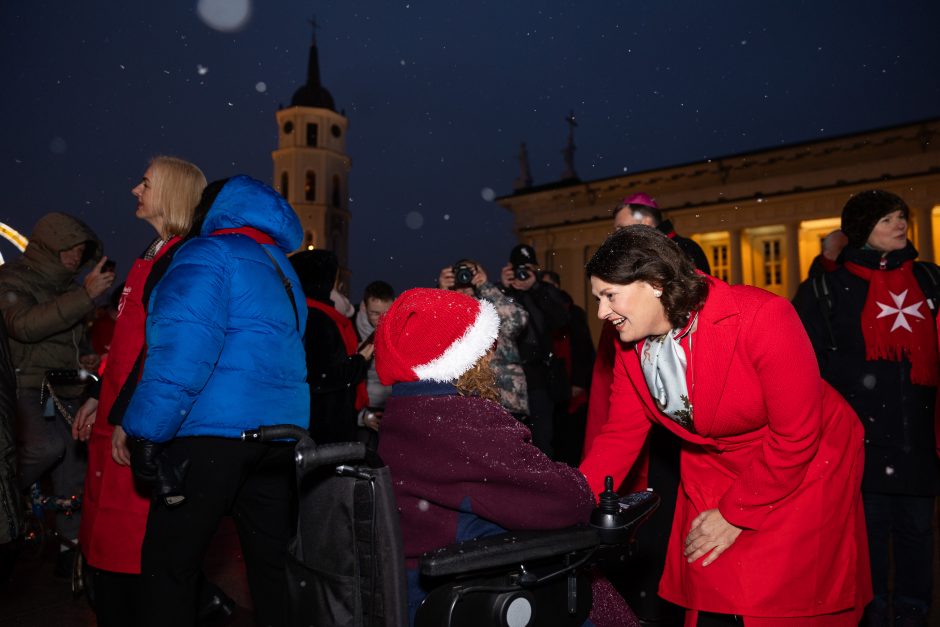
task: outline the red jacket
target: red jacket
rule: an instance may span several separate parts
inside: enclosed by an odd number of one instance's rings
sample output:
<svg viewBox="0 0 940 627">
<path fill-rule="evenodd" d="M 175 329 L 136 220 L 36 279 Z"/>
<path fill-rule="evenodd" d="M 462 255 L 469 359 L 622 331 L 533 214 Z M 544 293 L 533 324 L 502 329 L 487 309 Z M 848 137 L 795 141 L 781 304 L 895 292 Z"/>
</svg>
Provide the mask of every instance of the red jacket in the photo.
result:
<svg viewBox="0 0 940 627">
<path fill-rule="evenodd" d="M 581 466 L 595 492 L 600 492 L 606 473 L 621 481 L 640 452 L 652 421 L 663 425 L 682 440 L 681 483 L 660 592 L 661 597 L 690 609 L 757 617 L 815 616 L 862 608 L 872 595 L 860 486 L 863 461 L 863 428 L 850 406 L 820 377 L 813 350 L 801 323 L 789 302 L 755 287 L 730 285 L 708 276 L 710 291 L 692 338 L 690 366 L 687 374 L 694 415 L 695 434 L 682 428 L 657 410 L 647 388 L 634 345 L 617 344 L 610 417 Z M 744 530 L 732 546 L 708 567 L 686 561 L 681 552 L 693 519 L 702 511 L 717 507 L 728 521 Z"/>
<path fill-rule="evenodd" d="M 582 459 L 589 453 L 596 437 L 599 435 L 609 416 L 614 367 L 617 349 L 620 342 L 617 332 L 609 322 L 605 322 L 602 327 L 593 368 L 588 403 Z M 648 489 L 648 479 L 649 447 L 645 446 L 629 473 L 617 489 L 621 495 Z"/>
<path fill-rule="evenodd" d="M 150 506 L 149 494 L 138 491 L 129 467 L 119 465 L 111 458 L 111 442 L 114 426 L 108 422 L 109 414 L 145 343 L 146 304 L 142 300 L 145 286 L 155 261 L 179 244 L 179 238 L 173 238 L 163 246 L 153 260 L 137 259 L 128 275 L 121 299 L 107 364 L 103 372 L 97 412 L 88 444 L 88 467 L 85 480 L 79 541 L 87 562 L 96 568 L 119 573 L 140 574 L 140 553 Z"/>
</svg>

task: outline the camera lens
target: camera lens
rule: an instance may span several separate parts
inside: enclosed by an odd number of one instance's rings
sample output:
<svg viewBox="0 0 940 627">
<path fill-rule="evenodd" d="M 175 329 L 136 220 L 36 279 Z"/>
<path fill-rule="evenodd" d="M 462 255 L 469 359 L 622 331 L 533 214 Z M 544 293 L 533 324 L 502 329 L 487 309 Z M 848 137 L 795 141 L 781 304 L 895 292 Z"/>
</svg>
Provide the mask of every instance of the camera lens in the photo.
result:
<svg viewBox="0 0 940 627">
<path fill-rule="evenodd" d="M 457 265 L 453 269 L 455 280 L 455 287 L 468 287 L 472 285 L 472 281 L 474 274 L 474 272 L 472 268 L 466 265 Z"/>
<path fill-rule="evenodd" d="M 519 265 L 514 268 L 514 275 L 517 280 L 523 281 L 527 280 L 530 276 L 530 272 L 528 268 L 524 265 Z"/>
</svg>

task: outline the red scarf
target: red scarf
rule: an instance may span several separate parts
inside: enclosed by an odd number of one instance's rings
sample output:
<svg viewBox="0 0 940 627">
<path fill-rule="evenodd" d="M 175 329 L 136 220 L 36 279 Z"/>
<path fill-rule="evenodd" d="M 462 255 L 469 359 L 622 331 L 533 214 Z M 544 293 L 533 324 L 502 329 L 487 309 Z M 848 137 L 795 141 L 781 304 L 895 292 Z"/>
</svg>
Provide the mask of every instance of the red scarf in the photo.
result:
<svg viewBox="0 0 940 627">
<path fill-rule="evenodd" d="M 849 272 L 869 282 L 867 298 L 861 316 L 861 321 L 867 360 L 880 360 L 899 361 L 905 356 L 911 363 L 911 382 L 920 385 L 937 385 L 940 374 L 938 370 L 938 350 L 937 327 L 924 295 L 913 273 L 913 261 L 907 260 L 894 270 L 875 270 L 847 261 L 844 265 Z"/>
<path fill-rule="evenodd" d="M 358 340 L 351 321 L 331 306 L 309 298 L 306 299 L 308 307 L 315 308 L 327 315 L 337 326 L 343 341 L 348 356 L 355 355 L 358 351 Z M 357 385 L 356 392 L 355 407 L 357 411 L 367 407 L 369 402 L 365 380 Z"/>
</svg>

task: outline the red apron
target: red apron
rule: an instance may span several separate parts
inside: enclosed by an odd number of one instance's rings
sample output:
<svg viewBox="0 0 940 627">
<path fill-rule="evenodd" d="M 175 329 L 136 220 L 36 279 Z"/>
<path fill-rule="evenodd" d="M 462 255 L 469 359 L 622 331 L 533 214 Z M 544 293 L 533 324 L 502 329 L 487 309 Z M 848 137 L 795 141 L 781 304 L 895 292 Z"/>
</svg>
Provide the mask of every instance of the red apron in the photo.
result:
<svg viewBox="0 0 940 627">
<path fill-rule="evenodd" d="M 149 494 L 137 490 L 130 468 L 115 463 L 111 455 L 111 443 L 114 426 L 108 423 L 107 418 L 121 389 L 131 372 L 145 341 L 146 305 L 142 300 L 144 288 L 154 262 L 179 242 L 179 237 L 168 241 L 152 260 L 137 259 L 128 275 L 122 295 L 107 363 L 103 375 L 96 418 L 88 444 L 88 468 L 85 481 L 79 541 L 87 562 L 93 567 L 118 573 L 139 574 L 141 549 L 150 505 Z"/>
</svg>

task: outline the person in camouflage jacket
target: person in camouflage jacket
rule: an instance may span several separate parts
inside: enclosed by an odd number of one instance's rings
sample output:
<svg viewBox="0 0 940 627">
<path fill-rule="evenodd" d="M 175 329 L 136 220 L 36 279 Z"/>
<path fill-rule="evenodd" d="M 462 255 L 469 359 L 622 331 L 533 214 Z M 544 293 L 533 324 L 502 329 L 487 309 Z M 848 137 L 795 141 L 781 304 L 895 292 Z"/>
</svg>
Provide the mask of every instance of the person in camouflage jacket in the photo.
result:
<svg viewBox="0 0 940 627">
<path fill-rule="evenodd" d="M 457 262 L 454 266 L 442 269 L 438 281 L 440 288 L 459 291 L 471 297 L 490 302 L 496 309 L 500 319 L 500 328 L 495 352 L 490 364 L 500 395 L 500 402 L 503 407 L 518 418 L 525 418 L 529 413 L 526 379 L 516 341 L 517 338 L 528 322 L 528 314 L 526 310 L 489 281 L 484 269 L 476 261 L 465 259 Z M 470 285 L 457 286 L 454 269 L 464 265 L 473 272 Z"/>
</svg>

